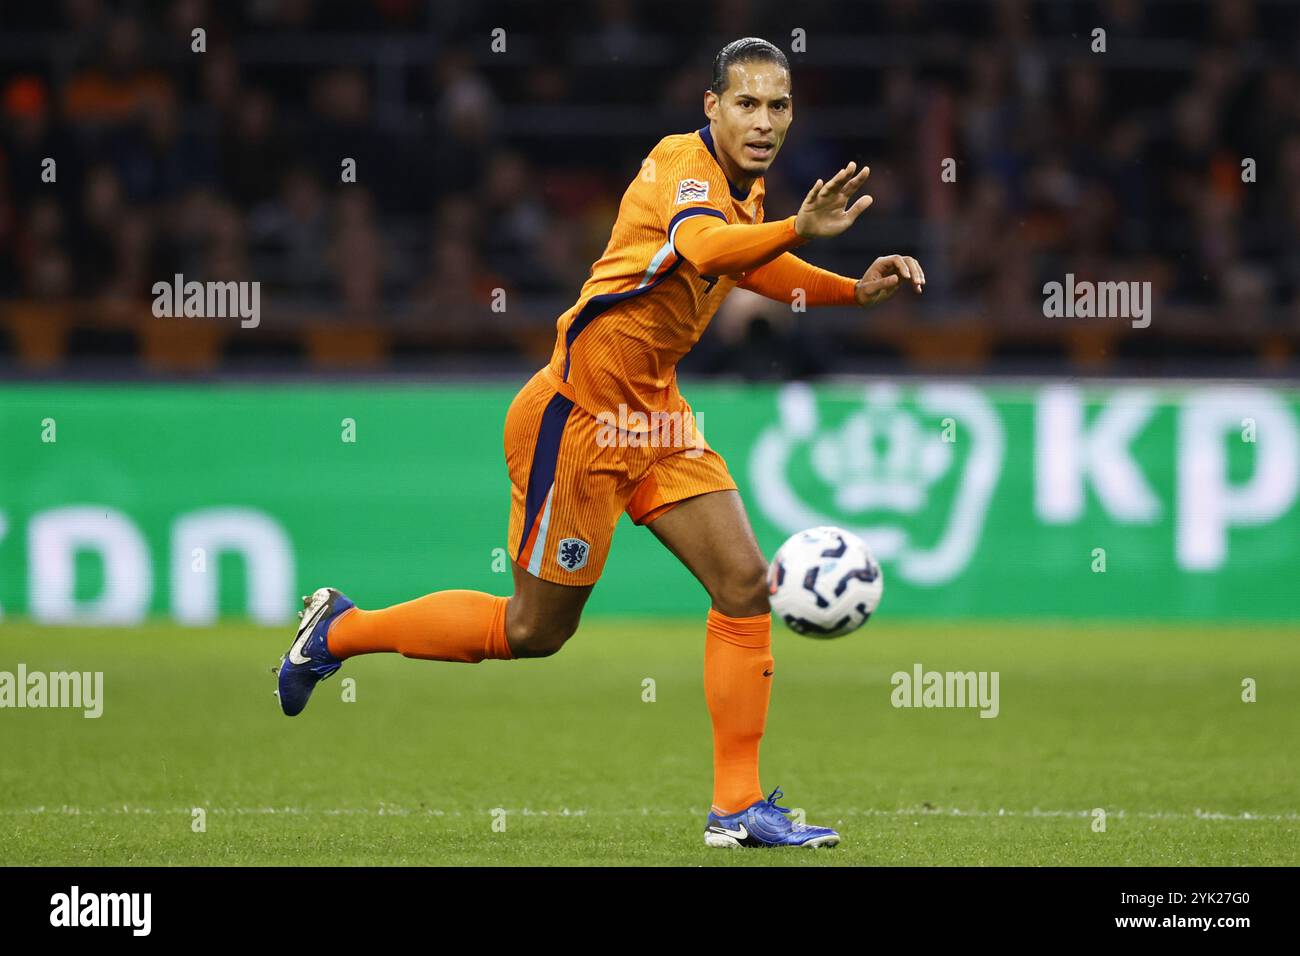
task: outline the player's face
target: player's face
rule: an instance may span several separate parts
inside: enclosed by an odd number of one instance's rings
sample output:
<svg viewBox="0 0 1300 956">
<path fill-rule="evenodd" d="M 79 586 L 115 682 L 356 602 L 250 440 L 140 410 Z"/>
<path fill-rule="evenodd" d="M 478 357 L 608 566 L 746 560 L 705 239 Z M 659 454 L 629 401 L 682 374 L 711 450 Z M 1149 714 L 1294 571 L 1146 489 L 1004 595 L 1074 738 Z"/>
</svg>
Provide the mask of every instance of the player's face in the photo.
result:
<svg viewBox="0 0 1300 956">
<path fill-rule="evenodd" d="M 730 65 L 728 86 L 721 97 L 706 92 L 705 112 L 713 124 L 715 145 L 719 153 L 725 156 L 741 175 L 737 178 L 750 179 L 763 175 L 774 160 L 785 138 L 792 119 L 792 104 L 789 73 L 777 64 L 768 62 L 752 62 Z"/>
</svg>

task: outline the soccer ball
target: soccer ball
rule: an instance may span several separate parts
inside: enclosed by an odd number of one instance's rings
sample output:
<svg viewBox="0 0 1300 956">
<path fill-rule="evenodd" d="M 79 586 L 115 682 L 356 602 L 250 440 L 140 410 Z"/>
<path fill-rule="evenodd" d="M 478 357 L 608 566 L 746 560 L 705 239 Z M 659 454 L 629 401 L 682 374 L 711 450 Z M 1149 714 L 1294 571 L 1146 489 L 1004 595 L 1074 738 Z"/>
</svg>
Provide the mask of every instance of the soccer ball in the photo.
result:
<svg viewBox="0 0 1300 956">
<path fill-rule="evenodd" d="M 883 573 L 866 544 L 858 536 L 837 527 L 821 526 L 793 534 L 777 551 L 769 567 L 768 582 L 772 609 L 795 632 L 811 637 L 828 638 L 846 635 L 863 625 L 879 605 L 883 589 Z"/>
</svg>

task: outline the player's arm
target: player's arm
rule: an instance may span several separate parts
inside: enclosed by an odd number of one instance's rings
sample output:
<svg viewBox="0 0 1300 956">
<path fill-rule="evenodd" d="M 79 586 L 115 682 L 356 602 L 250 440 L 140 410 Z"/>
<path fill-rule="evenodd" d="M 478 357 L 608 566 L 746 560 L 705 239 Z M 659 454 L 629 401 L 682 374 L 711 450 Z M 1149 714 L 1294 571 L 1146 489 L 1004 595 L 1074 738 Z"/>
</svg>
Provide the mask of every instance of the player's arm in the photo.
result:
<svg viewBox="0 0 1300 956">
<path fill-rule="evenodd" d="M 817 267 L 788 252 L 768 263 L 746 274 L 739 283 L 740 287 L 774 300 L 788 304 L 793 301 L 795 290 L 802 290 L 807 306 L 847 306 L 856 304 L 856 280 Z"/>
<path fill-rule="evenodd" d="M 734 275 L 756 269 L 813 238 L 834 236 L 847 229 L 872 202 L 871 196 L 863 196 L 850 207 L 848 201 L 869 175 L 869 167 L 856 172 L 855 164 L 851 162 L 828 181 L 817 180 L 795 216 L 769 223 L 755 224 L 726 224 L 723 214 L 707 207 L 693 207 L 676 215 L 689 217 L 672 223 L 669 228 L 675 250 L 703 275 Z M 698 212 L 713 212 L 712 216 L 692 214 Z"/>
<path fill-rule="evenodd" d="M 918 294 L 924 289 L 924 274 L 915 258 L 895 255 L 877 259 L 861 279 L 856 280 L 819 268 L 788 252 L 749 273 L 739 283 L 740 287 L 788 304 L 792 301 L 796 289 L 803 289 L 806 304 L 810 306 L 871 306 L 888 299 L 900 288 L 903 281 L 910 282 Z"/>
<path fill-rule="evenodd" d="M 688 215 L 694 210 L 688 210 L 685 217 L 670 230 L 674 247 L 678 255 L 690 262 L 701 274 L 709 276 L 734 275 L 756 269 L 807 241 L 795 233 L 793 216 L 783 220 L 758 224 L 728 224 L 719 214 Z"/>
<path fill-rule="evenodd" d="M 812 305 L 856 304 L 867 308 L 892 296 L 904 280 L 911 281 L 916 292 L 922 292 L 924 275 L 915 259 L 895 255 L 877 259 L 859 281 L 852 280 L 820 269 L 790 254 L 790 250 L 813 238 L 835 236 L 846 230 L 873 201 L 867 194 L 849 206 L 850 200 L 871 172 L 867 166 L 858 171 L 852 161 L 828 181 L 817 180 L 794 216 L 775 222 L 751 225 L 726 223 L 724 214 L 714 208 L 698 206 L 677 212 L 668 228 L 675 251 L 694 265 L 702 275 L 734 275 L 748 273 L 741 285 L 768 297 L 789 302 L 794 288 L 804 288 Z"/>
<path fill-rule="evenodd" d="M 818 180 L 807 195 L 796 217 L 795 228 L 798 235 L 807 238 L 835 236 L 846 230 L 873 201 L 871 195 L 864 195 L 850 206 L 848 202 L 869 175 L 869 166 L 856 171 L 855 163 L 851 162 L 826 183 Z M 924 273 L 914 258 L 897 255 L 876 258 L 861 279 L 854 283 L 853 302 L 862 307 L 872 306 L 889 298 L 901 288 L 903 282 L 910 282 L 918 294 L 923 291 Z M 831 295 L 842 294 L 843 286 L 832 287 Z M 819 284 L 829 283 L 828 279 L 821 278 Z"/>
</svg>

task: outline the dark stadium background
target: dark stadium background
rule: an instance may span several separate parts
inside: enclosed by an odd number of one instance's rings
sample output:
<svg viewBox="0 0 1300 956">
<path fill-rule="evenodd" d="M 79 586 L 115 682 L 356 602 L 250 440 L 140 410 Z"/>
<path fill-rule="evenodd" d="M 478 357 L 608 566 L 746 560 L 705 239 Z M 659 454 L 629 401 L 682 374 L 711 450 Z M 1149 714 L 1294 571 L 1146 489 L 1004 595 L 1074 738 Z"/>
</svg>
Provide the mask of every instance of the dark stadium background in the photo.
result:
<svg viewBox="0 0 1300 956">
<path fill-rule="evenodd" d="M 874 207 L 847 235 L 803 250 L 817 264 L 857 276 L 875 255 L 902 250 L 921 259 L 929 280 L 923 301 L 903 296 L 869 315 L 841 309 L 794 316 L 779 305 L 732 301 L 683 370 L 758 379 L 859 371 L 1262 376 L 1296 373 L 1300 327 L 1300 5 L 1265 0 L 1056 2 L 528 2 L 290 0 L 6 3 L 0 6 L 0 372 L 6 378 L 400 372 L 442 376 L 487 371 L 518 379 L 549 355 L 555 317 L 570 305 L 606 238 L 620 194 L 661 135 L 698 128 L 712 54 L 730 38 L 760 34 L 789 50 L 793 29 L 805 29 L 812 53 L 790 53 L 797 115 L 790 137 L 768 178 L 768 218 L 790 215 L 809 184 L 850 159 L 871 165 Z M 160 323 L 149 314 L 151 282 L 179 271 L 189 280 L 259 279 L 263 323 L 255 332 L 212 320 Z M 1160 317 L 1154 329 L 1133 330 L 1126 321 L 1044 319 L 1040 287 L 1068 271 L 1080 278 L 1151 280 Z M 40 184 L 40 160 L 57 155 L 57 186 Z M 340 183 L 340 156 L 357 159 L 357 184 Z M 1090 30 L 1105 23 L 1108 52 L 1090 53 Z M 206 28 L 206 53 L 190 52 L 192 24 Z M 940 162 L 957 157 L 957 183 L 941 182 Z M 1257 161 L 1258 183 L 1242 183 L 1242 158 Z M 494 288 L 509 296 L 504 314 L 487 308 Z M 505 28 L 506 52 L 490 50 L 493 28 Z"/>
</svg>

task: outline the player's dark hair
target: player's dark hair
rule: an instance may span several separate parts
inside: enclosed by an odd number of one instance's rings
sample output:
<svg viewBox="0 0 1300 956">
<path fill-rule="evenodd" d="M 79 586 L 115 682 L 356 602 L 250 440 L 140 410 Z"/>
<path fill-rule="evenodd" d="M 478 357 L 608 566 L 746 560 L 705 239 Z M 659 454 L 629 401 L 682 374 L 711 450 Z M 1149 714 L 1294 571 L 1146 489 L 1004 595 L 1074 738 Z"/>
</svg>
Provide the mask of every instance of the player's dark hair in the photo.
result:
<svg viewBox="0 0 1300 956">
<path fill-rule="evenodd" d="M 714 59 L 710 90 L 721 97 L 727 87 L 729 67 L 734 64 L 754 62 L 773 62 L 789 73 L 789 66 L 785 55 L 777 46 L 763 39 L 755 37 L 748 37 L 733 41 L 722 48 Z"/>
</svg>

